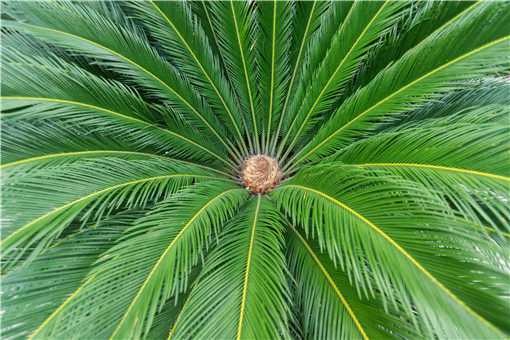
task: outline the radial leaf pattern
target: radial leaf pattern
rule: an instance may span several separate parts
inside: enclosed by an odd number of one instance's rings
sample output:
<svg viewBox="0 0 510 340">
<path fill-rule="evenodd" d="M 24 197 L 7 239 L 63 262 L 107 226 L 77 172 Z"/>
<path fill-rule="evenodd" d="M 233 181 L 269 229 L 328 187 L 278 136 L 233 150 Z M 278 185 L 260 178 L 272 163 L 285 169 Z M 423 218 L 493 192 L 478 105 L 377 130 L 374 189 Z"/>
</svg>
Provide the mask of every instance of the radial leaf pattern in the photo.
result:
<svg viewBox="0 0 510 340">
<path fill-rule="evenodd" d="M 2 337 L 6 339 L 248 339 L 504 339 L 510 335 L 508 292 L 510 288 L 510 171 L 509 156 L 510 2 L 340 1 L 147 1 L 50 1 L 10 1 L 3 4 L 1 85 L 2 117 Z"/>
</svg>

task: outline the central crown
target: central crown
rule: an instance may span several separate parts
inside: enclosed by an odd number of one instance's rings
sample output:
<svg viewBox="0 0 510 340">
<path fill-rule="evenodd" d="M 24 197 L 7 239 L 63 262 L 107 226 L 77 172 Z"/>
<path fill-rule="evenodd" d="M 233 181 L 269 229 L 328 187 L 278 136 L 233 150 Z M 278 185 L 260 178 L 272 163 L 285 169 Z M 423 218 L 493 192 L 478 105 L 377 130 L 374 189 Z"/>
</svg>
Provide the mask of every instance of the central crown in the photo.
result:
<svg viewBox="0 0 510 340">
<path fill-rule="evenodd" d="M 271 191 L 281 181 L 282 173 L 279 167 L 277 160 L 266 155 L 258 154 L 259 155 L 254 155 L 246 159 L 243 163 L 241 171 L 241 178 L 245 187 L 254 193 L 265 193 Z"/>
</svg>

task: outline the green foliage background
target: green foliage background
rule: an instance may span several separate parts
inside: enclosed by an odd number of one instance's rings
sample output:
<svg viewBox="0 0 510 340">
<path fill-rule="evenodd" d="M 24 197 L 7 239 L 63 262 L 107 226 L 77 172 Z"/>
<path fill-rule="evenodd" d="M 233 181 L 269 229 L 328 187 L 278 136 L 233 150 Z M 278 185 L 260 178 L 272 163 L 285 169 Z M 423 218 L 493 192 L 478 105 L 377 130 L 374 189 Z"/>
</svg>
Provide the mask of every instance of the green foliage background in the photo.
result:
<svg viewBox="0 0 510 340">
<path fill-rule="evenodd" d="M 127 1 L 120 2 L 10 1 L 3 4 L 2 61 L 2 331 L 3 339 L 158 339 L 165 338 L 208 339 L 375 339 L 396 338 L 459 339 L 501 339 L 509 336 L 509 225 L 510 2 L 463 2 L 389 1 L 293 2 L 254 1 L 183 2 Z M 285 178 L 271 193 L 255 196 L 244 188 L 238 175 L 243 160 L 253 154 L 267 154 L 278 161 Z"/>
</svg>

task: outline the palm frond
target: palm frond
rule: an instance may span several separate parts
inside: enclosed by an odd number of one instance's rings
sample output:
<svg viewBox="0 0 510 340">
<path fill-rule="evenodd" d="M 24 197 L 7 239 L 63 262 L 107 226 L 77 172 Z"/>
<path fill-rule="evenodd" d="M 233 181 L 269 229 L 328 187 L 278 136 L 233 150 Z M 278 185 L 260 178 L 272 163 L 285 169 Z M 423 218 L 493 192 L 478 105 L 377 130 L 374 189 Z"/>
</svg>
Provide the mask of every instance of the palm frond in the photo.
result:
<svg viewBox="0 0 510 340">
<path fill-rule="evenodd" d="M 251 200 L 242 213 L 229 224 L 221 238 L 221 242 L 207 258 L 198 280 L 183 308 L 169 337 L 174 338 L 188 337 L 199 338 L 205 337 L 220 338 L 274 338 L 287 337 L 287 306 L 288 292 L 285 283 L 285 261 L 283 254 L 282 224 L 280 218 L 271 203 L 260 195 Z M 213 289 L 216 294 L 210 294 Z"/>
<path fill-rule="evenodd" d="M 6 120 L 22 119 L 49 118 L 53 121 L 58 119 L 67 123 L 85 123 L 93 126 L 95 131 L 115 131 L 121 135 L 129 135 L 129 139 L 141 146 L 148 145 L 160 151 L 183 157 L 189 157 L 194 154 L 200 158 L 209 156 L 225 162 L 221 149 L 216 148 L 213 143 L 198 142 L 194 137 L 176 128 L 183 125 L 167 116 L 165 128 L 153 122 L 163 113 L 157 114 L 131 89 L 117 82 L 100 78 L 57 58 L 47 59 L 33 58 L 7 53 L 2 66 L 3 79 L 2 84 L 2 104 L 10 110 L 21 109 L 6 116 L 15 116 Z"/>
<path fill-rule="evenodd" d="M 296 285 L 296 297 L 298 305 L 302 307 L 303 327 L 306 338 L 329 339 L 356 339 L 383 338 L 398 335 L 405 337 L 416 337 L 419 335 L 411 324 L 398 319 L 397 313 L 387 314 L 377 297 L 360 299 L 355 287 L 350 284 L 348 276 L 340 270 L 311 242 L 304 237 L 292 226 L 287 242 L 289 268 L 295 279 Z"/>
<path fill-rule="evenodd" d="M 462 86 L 462 81 L 493 72 L 501 71 L 508 67 L 508 53 L 509 28 L 504 23 L 509 19 L 506 15 L 507 4 L 481 2 L 470 7 L 446 23 L 408 52 L 397 62 L 384 70 L 364 88 L 358 91 L 338 108 L 331 120 L 320 129 L 315 137 L 293 159 L 297 163 L 317 160 L 346 145 L 362 135 L 368 135 L 374 131 L 378 124 L 411 109 L 445 92 L 453 90 Z M 450 41 L 456 41 L 461 48 L 453 47 Z M 495 25 L 483 25 L 488 20 Z"/>
<path fill-rule="evenodd" d="M 429 1 L 427 2 L 417 1 L 410 4 L 409 14 L 404 17 L 380 43 L 371 50 L 363 66 L 356 75 L 352 85 L 349 87 L 348 91 L 354 91 L 359 88 L 363 87 L 388 65 L 396 61 L 404 55 L 407 51 L 415 46 L 428 36 L 436 29 L 453 18 L 468 7 L 475 3 L 469 1 L 457 2 Z"/>
<path fill-rule="evenodd" d="M 129 154 L 122 157 L 103 157 L 96 159 L 72 159 L 60 158 L 41 163 L 25 163 L 3 171 L 3 187 L 2 198 L 4 202 L 4 209 L 12 214 L 11 219 L 4 221 L 2 243 L 6 269 L 19 262 L 28 251 L 33 258 L 45 248 L 75 219 L 79 217 L 83 221 L 95 221 L 121 207 L 130 207 L 145 206 L 149 201 L 158 200 L 197 180 L 214 179 L 218 177 L 196 166 L 160 159 L 130 159 Z"/>
<path fill-rule="evenodd" d="M 367 2 L 359 1 L 350 6 L 349 10 L 339 29 L 335 32 L 330 48 L 315 73 L 311 82 L 303 83 L 306 88 L 300 91 L 305 94 L 301 101 L 299 96 L 296 96 L 292 103 L 291 108 L 295 114 L 286 136 L 281 143 L 284 147 L 288 137 L 292 138 L 288 150 L 283 157 L 285 158 L 305 130 L 310 120 L 331 108 L 334 98 L 342 92 L 345 85 L 352 76 L 369 49 L 378 38 L 386 34 L 389 28 L 393 26 L 395 22 L 399 20 L 403 13 L 402 9 L 406 6 L 406 2 Z"/>
<path fill-rule="evenodd" d="M 289 68 L 290 78 L 282 107 L 280 116 L 277 127 L 272 139 L 270 153 L 275 155 L 276 147 L 283 125 L 286 124 L 286 117 L 289 99 L 293 97 L 293 92 L 296 88 L 296 80 L 300 77 L 304 65 L 303 61 L 309 44 L 318 28 L 321 21 L 320 18 L 325 15 L 331 3 L 324 1 L 317 1 L 311 2 L 305 1 L 295 2 L 292 18 L 291 43 L 289 49 Z M 346 2 L 338 2 L 334 4 L 345 3 Z M 321 50 L 317 48 L 314 52 Z M 330 24 L 328 27 L 335 26 Z"/>
<path fill-rule="evenodd" d="M 425 186 L 432 192 L 438 192 L 445 196 L 447 204 L 452 204 L 468 218 L 482 225 L 488 225 L 508 231 L 510 211 L 506 202 L 510 185 L 510 173 L 508 167 L 508 148 L 507 137 L 510 132 L 505 122 L 510 112 L 507 106 L 499 105 L 491 105 L 463 110 L 455 115 L 442 118 L 434 118 L 400 126 L 394 131 L 380 134 L 353 144 L 341 152 L 337 159 L 349 164 L 356 164 L 364 168 L 381 168 L 419 182 Z"/>
<path fill-rule="evenodd" d="M 255 59 L 256 55 L 253 45 L 257 29 L 254 14 L 256 9 L 254 3 L 233 1 L 211 2 L 211 9 L 215 14 L 212 18 L 212 24 L 218 38 L 219 48 L 231 83 L 237 94 L 240 103 L 239 114 L 244 116 L 245 128 L 249 143 L 250 153 L 261 152 L 261 135 L 260 125 L 256 122 L 261 119 L 263 115 L 257 115 L 260 109 L 259 96 L 256 83 L 258 76 Z"/>
<path fill-rule="evenodd" d="M 416 323 L 416 315 L 420 315 L 423 331 L 430 336 L 459 338 L 496 337 L 503 335 L 493 320 L 493 304 L 483 303 L 491 299 L 482 299 L 480 293 L 486 289 L 472 280 L 465 281 L 461 273 L 449 269 L 462 260 L 466 266 L 485 266 L 467 259 L 480 258 L 479 249 L 490 249 L 503 255 L 497 246 L 488 241 L 479 229 L 445 214 L 444 205 L 431 194 L 407 181 L 387 175 L 381 172 L 372 173 L 361 170 L 327 164 L 310 168 L 306 172 L 283 185 L 273 193 L 278 205 L 284 209 L 293 222 L 303 226 L 307 235 L 317 239 L 321 249 L 325 249 L 332 260 L 340 265 L 361 293 L 369 297 L 376 291 L 384 292 L 381 298 L 385 304 L 401 305 L 401 312 Z M 500 292 L 493 291 L 492 299 L 504 305 Z M 508 275 L 500 274 L 500 280 Z M 452 325 L 463 325 L 461 329 Z M 469 274 L 476 275 L 474 270 Z"/>
<path fill-rule="evenodd" d="M 188 81 L 177 73 L 173 67 L 160 56 L 154 48 L 149 45 L 144 37 L 134 25 L 127 21 L 122 25 L 104 16 L 92 8 L 80 3 L 62 2 L 56 3 L 16 2 L 11 5 L 27 14 L 25 19 L 31 23 L 23 23 L 13 22 L 5 24 L 14 29 L 31 34 L 41 39 L 71 50 L 79 52 L 114 70 L 135 84 L 144 88 L 155 98 L 169 102 L 173 108 L 196 125 L 208 131 L 226 147 L 229 147 L 222 131 L 221 125 L 208 107 L 190 87 Z"/>
<path fill-rule="evenodd" d="M 150 1 L 146 2 L 135 2 L 127 4 L 135 9 L 136 17 L 158 41 L 161 49 L 165 51 L 176 67 L 189 76 L 190 82 L 200 89 L 200 92 L 220 115 L 223 122 L 235 131 L 242 147 L 247 151 L 243 136 L 241 133 L 242 125 L 237 113 L 236 100 L 230 87 L 220 69 L 220 65 L 217 55 L 213 54 L 210 44 L 200 23 L 196 22 L 192 12 L 191 7 L 188 3 L 174 3 L 163 1 Z"/>
<path fill-rule="evenodd" d="M 2 119 L 2 141 L 1 156 L 2 162 L 0 168 L 6 168 L 25 163 L 47 158 L 60 157 L 67 155 L 83 155 L 83 157 L 105 154 L 116 154 L 129 153 L 134 155 L 138 153 L 161 158 L 153 150 L 135 151 L 138 147 L 118 138 L 107 138 L 103 135 L 94 133 L 78 126 L 68 125 L 51 121 L 39 121 L 37 125 L 32 121 L 17 119 L 4 115 Z"/>
<path fill-rule="evenodd" d="M 214 235 L 218 234 L 224 222 L 234 215 L 237 208 L 246 200 L 247 192 L 241 188 L 229 184 L 213 183 L 191 188 L 188 192 L 184 192 L 157 206 L 152 214 L 141 220 L 129 232 L 119 245 L 113 248 L 105 255 L 113 257 L 102 270 L 108 276 L 111 269 L 118 267 L 115 258 L 123 262 L 129 257 L 135 260 L 146 253 L 145 249 L 139 254 L 140 245 L 152 243 L 160 256 L 145 279 L 110 337 L 122 339 L 129 335 L 142 334 L 147 331 L 155 310 L 162 307 L 162 303 L 157 303 L 186 290 L 187 286 L 187 278 L 192 266 L 197 265 L 203 250 Z M 136 320 L 144 320 L 149 317 L 144 331 L 144 322 Z M 147 304 L 150 300 L 154 304 Z"/>
<path fill-rule="evenodd" d="M 82 335 L 91 338 L 105 337 L 122 338 L 135 335 L 138 337 L 148 332 L 157 311 L 161 311 L 166 301 L 172 296 L 179 303 L 178 295 L 186 290 L 188 277 L 193 266 L 197 265 L 206 246 L 213 240 L 213 235 L 219 231 L 224 221 L 234 214 L 235 210 L 246 198 L 246 191 L 227 183 L 203 183 L 185 190 L 156 206 L 151 213 L 137 220 L 124 234 L 116 245 L 103 254 L 97 266 L 88 276 L 87 282 L 83 287 L 38 334 L 43 337 L 70 337 L 75 327 L 79 327 Z M 85 304 L 92 312 L 85 318 L 73 311 L 81 309 Z M 95 302 L 95 296 L 102 296 L 101 301 Z"/>
<path fill-rule="evenodd" d="M 284 96 L 287 90 L 288 84 L 288 75 L 290 71 L 289 58 L 290 43 L 293 6 L 292 2 L 284 2 L 276 1 L 263 2 L 258 5 L 258 24 L 262 37 L 259 38 L 263 43 L 258 44 L 259 52 L 260 76 L 259 85 L 261 96 L 262 113 L 266 118 L 266 126 L 262 127 L 263 134 L 262 139 L 263 151 L 267 154 L 271 137 L 281 114 Z"/>
<path fill-rule="evenodd" d="M 3 317 L 3 322 L 11 326 L 2 329 L 2 336 L 8 339 L 26 337 L 30 335 L 38 328 L 45 324 L 73 292 L 77 290 L 99 256 L 111 246 L 122 234 L 125 227 L 136 214 L 131 214 L 122 213 L 102 221 L 93 228 L 87 229 L 60 242 L 48 250 L 33 262 L 10 273 L 2 278 L 3 292 L 2 304 L 6 311 Z M 25 317 L 30 314 L 30 318 Z"/>
</svg>

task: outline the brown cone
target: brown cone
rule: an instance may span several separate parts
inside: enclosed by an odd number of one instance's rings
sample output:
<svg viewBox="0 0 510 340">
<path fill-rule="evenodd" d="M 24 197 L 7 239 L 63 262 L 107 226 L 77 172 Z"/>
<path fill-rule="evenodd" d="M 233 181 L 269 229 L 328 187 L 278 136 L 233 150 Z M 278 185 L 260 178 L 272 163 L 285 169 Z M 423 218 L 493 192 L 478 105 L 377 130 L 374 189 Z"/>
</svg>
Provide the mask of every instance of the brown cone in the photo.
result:
<svg viewBox="0 0 510 340">
<path fill-rule="evenodd" d="M 254 193 L 265 193 L 272 190 L 280 182 L 282 174 L 279 168 L 278 163 L 275 159 L 265 155 L 254 155 L 244 161 L 241 171 L 241 176 L 245 187 Z"/>
</svg>

